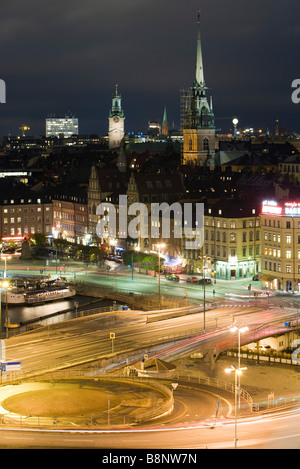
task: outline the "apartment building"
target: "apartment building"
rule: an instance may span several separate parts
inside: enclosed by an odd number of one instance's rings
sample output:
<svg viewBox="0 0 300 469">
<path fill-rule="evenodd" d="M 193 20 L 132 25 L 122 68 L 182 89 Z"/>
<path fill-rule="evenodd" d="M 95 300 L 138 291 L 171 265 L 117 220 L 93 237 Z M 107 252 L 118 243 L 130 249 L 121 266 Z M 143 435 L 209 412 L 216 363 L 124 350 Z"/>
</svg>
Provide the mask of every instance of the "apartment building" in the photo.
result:
<svg viewBox="0 0 300 469">
<path fill-rule="evenodd" d="M 258 209 L 255 203 L 251 203 L 234 199 L 220 200 L 213 203 L 205 203 L 204 208 L 204 233 L 203 246 L 198 249 L 192 250 L 185 249 L 185 237 L 183 240 L 183 256 L 187 273 L 202 273 L 205 269 L 205 275 L 213 278 L 226 280 L 243 278 L 257 274 L 260 270 L 260 223 Z"/>
<path fill-rule="evenodd" d="M 2 185 L 0 197 L 1 215 L 1 219 L 0 223 L 1 229 L 1 238 L 3 243 L 12 241 L 19 242 L 24 238 L 28 238 L 37 233 L 43 233 L 48 237 L 52 237 L 52 203 L 49 198 L 35 193 L 24 186 L 20 184 L 12 184 L 8 183 Z"/>
<path fill-rule="evenodd" d="M 300 291 L 300 199 L 291 201 L 289 200 L 284 201 L 266 200 L 262 202 L 260 217 L 261 229 L 261 251 L 262 273 L 261 280 L 266 287 L 271 289 L 289 291 Z"/>
</svg>

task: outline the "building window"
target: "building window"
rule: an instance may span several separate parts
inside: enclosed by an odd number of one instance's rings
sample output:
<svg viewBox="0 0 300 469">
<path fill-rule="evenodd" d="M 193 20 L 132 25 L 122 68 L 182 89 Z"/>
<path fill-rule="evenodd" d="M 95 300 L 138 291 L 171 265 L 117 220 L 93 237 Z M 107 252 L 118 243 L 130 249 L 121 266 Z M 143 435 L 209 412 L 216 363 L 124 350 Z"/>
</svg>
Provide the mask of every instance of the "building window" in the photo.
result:
<svg viewBox="0 0 300 469">
<path fill-rule="evenodd" d="M 292 266 L 291 265 L 287 265 L 286 268 L 286 273 L 291 273 L 292 271 Z"/>
<path fill-rule="evenodd" d="M 292 255 L 292 254 L 291 250 L 286 250 L 286 257 L 287 259 L 291 259 Z"/>
<path fill-rule="evenodd" d="M 291 235 L 286 235 L 286 242 L 287 244 L 291 244 Z"/>
<path fill-rule="evenodd" d="M 209 149 L 209 141 L 207 137 L 205 137 L 203 141 L 203 151 L 208 151 Z"/>
</svg>

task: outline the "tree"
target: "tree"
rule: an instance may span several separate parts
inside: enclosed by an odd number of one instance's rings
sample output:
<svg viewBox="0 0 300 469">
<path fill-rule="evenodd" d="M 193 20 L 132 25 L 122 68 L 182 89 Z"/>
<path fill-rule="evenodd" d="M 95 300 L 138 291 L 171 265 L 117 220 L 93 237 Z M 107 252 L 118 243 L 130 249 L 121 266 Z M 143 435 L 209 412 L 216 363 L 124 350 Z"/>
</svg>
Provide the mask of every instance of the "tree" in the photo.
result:
<svg viewBox="0 0 300 469">
<path fill-rule="evenodd" d="M 150 254 L 132 250 L 123 253 L 123 257 L 124 265 L 127 265 L 132 266 L 132 261 L 134 265 L 135 264 L 138 264 L 138 267 L 142 269 L 149 270 L 157 270 L 158 266 L 158 255 L 153 253 Z M 161 267 L 163 264 L 163 259 L 161 259 Z"/>
<path fill-rule="evenodd" d="M 31 236 L 31 242 L 35 245 L 39 246 L 43 246 L 46 245 L 46 236 L 44 234 L 40 233 L 37 233 Z"/>
</svg>

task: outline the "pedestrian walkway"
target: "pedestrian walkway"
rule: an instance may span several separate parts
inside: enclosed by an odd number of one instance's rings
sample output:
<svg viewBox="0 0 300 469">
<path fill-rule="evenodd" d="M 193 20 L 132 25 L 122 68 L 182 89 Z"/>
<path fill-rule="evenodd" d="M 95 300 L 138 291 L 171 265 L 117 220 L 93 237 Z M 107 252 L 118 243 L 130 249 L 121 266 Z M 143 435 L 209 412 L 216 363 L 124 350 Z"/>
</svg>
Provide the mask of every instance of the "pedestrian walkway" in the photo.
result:
<svg viewBox="0 0 300 469">
<path fill-rule="evenodd" d="M 294 398 L 300 399 L 300 372 L 299 368 L 291 365 L 277 364 L 260 364 L 254 363 L 245 359 L 241 359 L 241 366 L 248 368 L 241 374 L 241 387 L 250 394 L 255 404 L 259 404 L 260 408 L 265 407 L 269 405 L 287 402 Z M 174 362 L 179 372 L 202 378 L 211 377 L 225 381 L 234 383 L 234 374 L 226 374 L 224 369 L 232 367 L 232 365 L 237 366 L 237 358 L 222 355 L 213 366 L 200 359 L 185 358 Z"/>
</svg>

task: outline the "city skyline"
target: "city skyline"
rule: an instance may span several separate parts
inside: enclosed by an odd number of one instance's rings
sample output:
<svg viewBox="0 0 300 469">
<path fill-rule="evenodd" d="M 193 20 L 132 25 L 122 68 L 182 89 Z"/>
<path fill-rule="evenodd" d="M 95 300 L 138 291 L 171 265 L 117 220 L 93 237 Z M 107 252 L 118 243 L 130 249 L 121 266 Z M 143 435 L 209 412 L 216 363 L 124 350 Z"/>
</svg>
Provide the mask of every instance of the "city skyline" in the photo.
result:
<svg viewBox="0 0 300 469">
<path fill-rule="evenodd" d="M 283 9 L 279 2 L 266 1 L 240 5 L 230 1 L 223 5 L 219 0 L 187 3 L 180 1 L 172 1 L 172 9 L 168 3 L 144 2 L 103 2 L 99 4 L 91 0 L 83 6 L 78 2 L 53 2 L 38 9 L 36 0 L 32 0 L 24 5 L 17 0 L 12 3 L 4 2 L 0 30 L 2 71 L 1 78 L 5 80 L 7 88 L 7 101 L 1 107 L 0 123 L 1 135 L 17 135 L 23 122 L 30 126 L 30 134 L 45 134 L 45 119 L 49 113 L 64 114 L 69 108 L 79 118 L 80 133 L 106 134 L 108 127 L 108 115 L 115 84 L 118 83 L 126 116 L 126 132 L 146 128 L 148 120 L 161 120 L 166 106 L 170 126 L 179 127 L 180 113 L 180 90 L 192 86 L 196 54 L 195 38 L 197 33 L 196 22 L 197 9 L 201 8 L 201 27 L 204 65 L 208 82 L 214 98 L 214 109 L 216 117 L 237 116 L 242 127 L 268 127 L 272 131 L 278 118 L 281 126 L 292 132 L 298 132 L 297 116 L 298 106 L 291 101 L 292 82 L 297 76 L 296 54 L 299 29 L 296 21 L 299 7 L 295 1 L 289 0 Z M 220 120 L 219 126 L 233 127 L 230 119 Z"/>
</svg>

